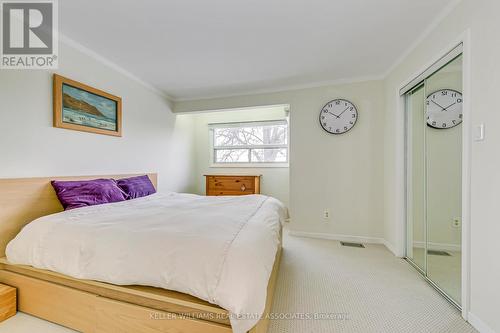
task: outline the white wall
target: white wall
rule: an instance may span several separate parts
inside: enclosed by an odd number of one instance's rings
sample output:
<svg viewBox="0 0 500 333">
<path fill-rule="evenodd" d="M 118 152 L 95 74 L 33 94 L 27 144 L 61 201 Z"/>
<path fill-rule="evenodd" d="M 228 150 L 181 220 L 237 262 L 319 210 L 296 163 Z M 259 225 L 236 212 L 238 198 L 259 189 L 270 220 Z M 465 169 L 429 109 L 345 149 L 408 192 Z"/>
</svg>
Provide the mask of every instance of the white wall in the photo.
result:
<svg viewBox="0 0 500 333">
<path fill-rule="evenodd" d="M 182 112 L 283 104 L 290 104 L 290 195 L 291 229 L 296 231 L 334 235 L 348 235 L 380 239 L 383 234 L 383 174 L 384 86 L 382 81 L 367 82 L 273 93 L 205 100 L 176 102 L 173 111 Z M 359 113 L 359 120 L 351 131 L 343 135 L 331 135 L 321 129 L 318 119 L 321 108 L 329 101 L 336 98 L 347 98 L 357 106 Z M 323 217 L 324 208 L 330 209 L 331 217 L 326 223 Z"/>
<path fill-rule="evenodd" d="M 280 200 L 288 207 L 289 201 L 289 169 L 281 167 L 275 168 L 240 168 L 230 167 L 220 168 L 210 167 L 210 153 L 209 130 L 208 125 L 211 123 L 219 123 L 286 119 L 286 113 L 283 106 L 275 107 L 249 109 L 228 111 L 221 111 L 205 113 L 178 115 L 178 121 L 186 121 L 191 123 L 194 138 L 193 139 L 195 155 L 192 179 L 193 183 L 191 189 L 193 193 L 201 194 L 205 195 L 205 179 L 203 175 L 208 174 L 239 174 L 262 175 L 261 182 L 261 193 L 272 196 Z"/>
<path fill-rule="evenodd" d="M 471 37 L 470 64 L 466 63 L 471 68 L 470 88 L 469 101 L 471 107 L 473 127 L 483 122 L 486 127 L 486 139 L 481 142 L 472 142 L 471 171 L 471 273 L 470 320 L 484 332 L 500 332 L 500 283 L 500 265 L 497 257 L 500 252 L 500 225 L 497 214 L 500 195 L 500 159 L 499 153 L 500 131 L 500 114 L 498 110 L 498 90 L 500 86 L 500 45 L 498 41 L 500 1 L 494 0 L 463 0 L 391 73 L 386 81 L 387 111 L 385 118 L 387 128 L 384 142 L 386 166 L 385 171 L 385 222 L 384 235 L 389 241 L 397 246 L 402 244 L 402 217 L 400 213 L 401 198 L 400 185 L 402 165 L 401 157 L 402 141 L 401 115 L 399 112 L 397 90 L 415 74 L 445 51 L 447 47 L 469 28 Z"/>
<path fill-rule="evenodd" d="M 52 127 L 52 73 L 41 70 L 0 70 L 0 178 L 22 177 L 107 174 L 159 172 L 159 190 L 184 190 L 191 176 L 190 149 L 190 136 L 176 129 L 176 116 L 171 112 L 168 100 L 135 81 L 81 52 L 64 44 L 60 44 L 60 67 L 56 72 L 62 75 L 122 97 L 123 101 L 123 137 L 114 137 L 61 129 Z"/>
</svg>

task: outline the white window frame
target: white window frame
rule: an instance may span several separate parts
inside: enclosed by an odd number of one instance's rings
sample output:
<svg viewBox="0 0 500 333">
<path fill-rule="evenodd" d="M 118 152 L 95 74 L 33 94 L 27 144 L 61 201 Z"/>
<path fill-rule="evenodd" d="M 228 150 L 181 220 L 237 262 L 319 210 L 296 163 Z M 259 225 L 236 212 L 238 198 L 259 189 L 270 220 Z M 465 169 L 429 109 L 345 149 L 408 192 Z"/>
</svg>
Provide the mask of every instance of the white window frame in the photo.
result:
<svg viewBox="0 0 500 333">
<path fill-rule="evenodd" d="M 227 123 L 214 123 L 208 124 L 209 144 L 209 167 L 214 168 L 289 168 L 289 128 L 287 119 L 278 119 L 280 120 L 258 121 L 235 122 Z M 265 145 L 253 145 L 231 146 L 221 146 L 216 148 L 214 145 L 214 129 L 219 128 L 241 127 L 256 126 L 262 126 L 264 125 L 287 125 L 287 144 Z M 264 148 L 287 148 L 287 162 L 260 162 L 230 163 L 232 162 L 224 163 L 219 163 L 215 161 L 215 149 L 249 149 L 249 154 L 252 149 L 261 149 Z"/>
</svg>

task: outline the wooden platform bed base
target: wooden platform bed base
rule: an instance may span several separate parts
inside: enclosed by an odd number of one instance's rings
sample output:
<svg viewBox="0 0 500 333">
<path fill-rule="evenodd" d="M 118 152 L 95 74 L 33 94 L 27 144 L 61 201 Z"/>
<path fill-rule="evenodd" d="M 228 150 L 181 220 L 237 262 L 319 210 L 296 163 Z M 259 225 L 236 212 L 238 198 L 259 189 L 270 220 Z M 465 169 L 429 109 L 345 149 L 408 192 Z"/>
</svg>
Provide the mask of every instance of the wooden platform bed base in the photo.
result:
<svg viewBox="0 0 500 333">
<path fill-rule="evenodd" d="M 60 274 L 27 266 L 9 264 L 5 258 L 0 258 L 0 282 L 16 287 L 18 291 L 18 310 L 84 333 L 228 333 L 232 331 L 226 310 L 192 296 L 181 293 L 158 288 L 139 286 L 121 286 L 93 281 L 76 279 Z M 39 217 L 62 211 L 63 210 L 50 184 L 52 179 L 67 180 L 77 180 L 99 178 L 113 178 L 118 179 L 134 175 L 106 175 L 100 176 L 51 177 L 11 179 L 0 179 L 0 257 L 5 256 L 5 247 L 26 224 Z M 268 284 L 266 306 L 263 318 L 249 333 L 266 333 L 269 322 L 265 315 L 270 313 L 281 256 L 281 246 L 276 255 L 272 273 Z M 148 174 L 155 187 L 157 186 L 157 174 Z"/>
<path fill-rule="evenodd" d="M 0 281 L 8 285 L 16 287 L 18 291 L 18 310 L 84 333 L 108 333 L 112 332 L 145 333 L 228 333 L 232 331 L 226 310 L 192 296 L 181 293 L 158 288 L 139 286 L 120 286 L 94 281 L 75 279 L 64 275 L 27 266 L 10 264 L 3 257 L 0 261 Z M 249 333 L 266 333 L 269 323 L 265 315 L 270 313 L 281 255 L 281 247 L 278 252 L 268 286 L 268 292 L 264 316 Z"/>
</svg>

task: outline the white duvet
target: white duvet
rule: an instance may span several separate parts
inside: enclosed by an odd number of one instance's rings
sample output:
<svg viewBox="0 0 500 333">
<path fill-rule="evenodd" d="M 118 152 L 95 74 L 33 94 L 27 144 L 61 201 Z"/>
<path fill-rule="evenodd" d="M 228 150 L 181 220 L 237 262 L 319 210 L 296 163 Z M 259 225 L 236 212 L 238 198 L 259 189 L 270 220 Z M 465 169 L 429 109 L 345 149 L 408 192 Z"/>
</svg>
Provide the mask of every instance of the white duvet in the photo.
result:
<svg viewBox="0 0 500 333">
<path fill-rule="evenodd" d="M 229 311 L 234 333 L 244 333 L 256 324 L 264 310 L 268 283 L 279 242 L 280 222 L 286 218 L 286 210 L 278 200 L 262 195 L 254 195 L 234 197 L 209 197 L 186 194 L 168 193 L 158 194 L 123 202 L 80 208 L 43 217 L 30 223 L 8 244 L 6 252 L 8 261 L 15 264 L 24 264 L 65 274 L 76 278 L 96 280 L 119 285 L 146 285 L 183 292 L 218 305 Z"/>
</svg>

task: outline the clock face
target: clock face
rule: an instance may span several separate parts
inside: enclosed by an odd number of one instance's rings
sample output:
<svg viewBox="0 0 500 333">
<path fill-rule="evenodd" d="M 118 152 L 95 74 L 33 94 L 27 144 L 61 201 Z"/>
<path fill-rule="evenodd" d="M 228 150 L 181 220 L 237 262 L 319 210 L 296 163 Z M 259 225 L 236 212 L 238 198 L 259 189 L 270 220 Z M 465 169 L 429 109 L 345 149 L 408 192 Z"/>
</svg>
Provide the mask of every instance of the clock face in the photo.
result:
<svg viewBox="0 0 500 333">
<path fill-rule="evenodd" d="M 358 116 L 357 110 L 353 103 L 349 101 L 342 99 L 337 99 L 327 103 L 322 109 L 319 116 L 319 120 L 321 125 L 324 130 L 332 134 L 342 134 L 348 132 L 355 124 L 357 120 Z"/>
<path fill-rule="evenodd" d="M 429 95 L 426 102 L 427 106 L 426 112 L 427 124 L 433 128 L 442 129 L 451 128 L 458 125 L 462 122 L 462 113 L 463 103 L 462 94 L 457 91 L 449 89 L 444 89 L 435 92 Z"/>
</svg>

